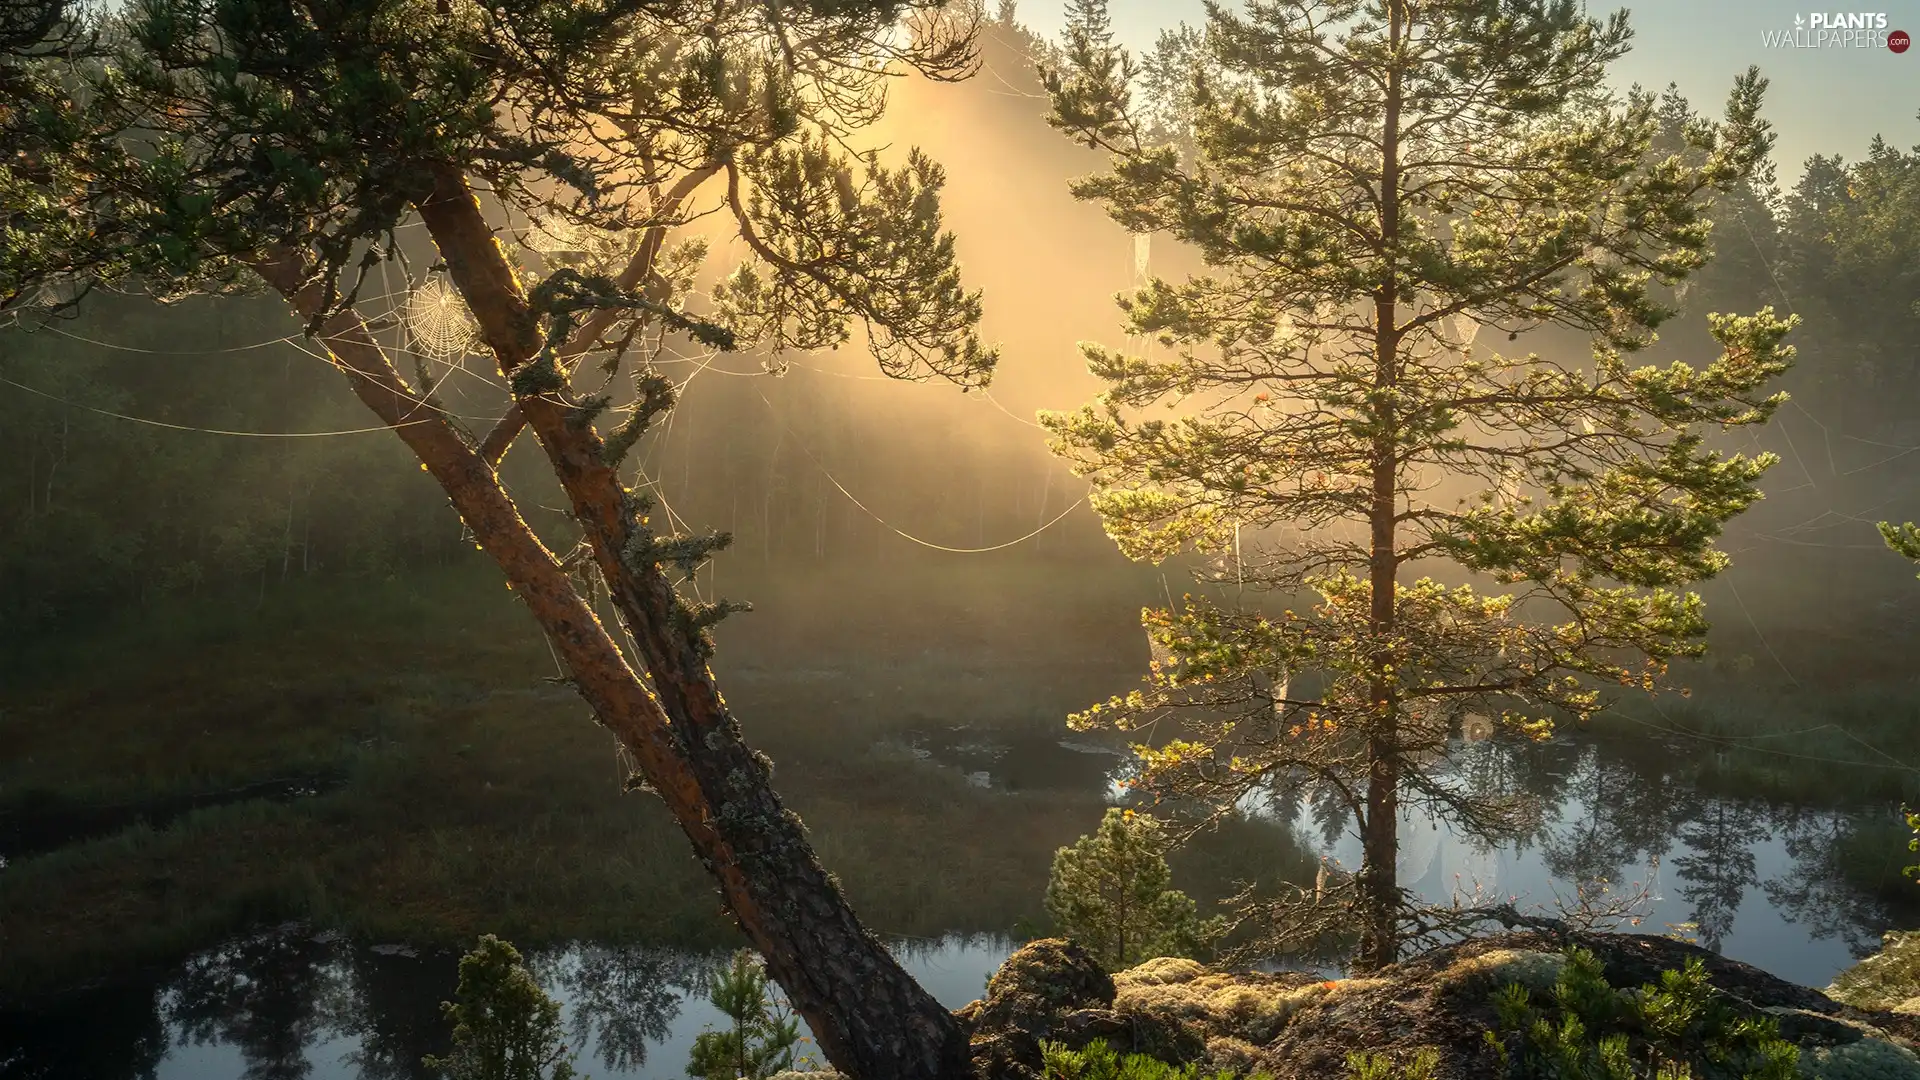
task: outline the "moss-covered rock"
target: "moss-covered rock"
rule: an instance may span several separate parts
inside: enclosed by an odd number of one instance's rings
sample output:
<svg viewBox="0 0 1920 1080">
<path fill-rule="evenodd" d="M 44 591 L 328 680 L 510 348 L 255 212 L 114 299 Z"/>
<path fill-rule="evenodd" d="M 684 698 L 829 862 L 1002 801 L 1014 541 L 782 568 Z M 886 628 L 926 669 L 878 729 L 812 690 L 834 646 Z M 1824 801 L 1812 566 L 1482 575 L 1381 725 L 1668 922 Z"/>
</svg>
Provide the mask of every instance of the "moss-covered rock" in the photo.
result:
<svg viewBox="0 0 1920 1080">
<path fill-rule="evenodd" d="M 1802 1048 L 1799 1064 L 1800 1075 L 1808 1080 L 1920 1080 L 1920 1058 L 1909 1048 L 1881 1038 L 1863 1038 L 1853 1042 L 1835 1046 Z"/>
<path fill-rule="evenodd" d="M 1536 992 L 1551 991 L 1568 965 L 1565 952 L 1518 949 L 1493 949 L 1475 956 L 1469 956 L 1459 961 L 1442 974 L 1442 978 L 1464 982 L 1477 979 L 1497 984 L 1516 982 Z"/>
<path fill-rule="evenodd" d="M 1103 1010 L 1114 1001 L 1114 982 L 1087 951 L 1063 939 L 1043 939 L 1031 943 L 1014 953 L 989 980 L 986 997 L 958 1011 L 956 1015 L 969 1027 L 974 1075 L 993 1080 L 1037 1080 L 1043 1068 L 1041 1042 L 1064 1039 L 1067 1017 L 1089 1010 Z"/>
<path fill-rule="evenodd" d="M 1329 981 L 1298 973 L 1226 972 L 1183 959 L 1152 960 L 1107 978 L 1065 942 L 1038 942 L 1021 951 L 994 980 L 988 998 L 961 1013 L 973 1021 L 976 1075 L 984 1080 L 1039 1080 L 1039 1039 L 1077 1047 L 1098 1039 L 1124 1053 L 1143 1052 L 1165 1061 L 1244 1076 L 1263 1071 L 1280 1080 L 1351 1080 L 1350 1053 L 1365 1050 L 1390 1063 L 1432 1058 L 1428 1080 L 1499 1080 L 1511 1065 L 1486 1036 L 1500 1025 L 1494 1001 L 1502 987 L 1522 987 L 1540 1009 L 1552 1013 L 1571 947 L 1586 949 L 1589 980 L 1597 963 L 1605 996 L 1616 996 L 1626 1016 L 1667 973 L 1697 965 L 1727 1016 L 1749 1018 L 1798 1050 L 1797 1072 L 1806 1080 L 1920 1080 L 1920 1060 L 1912 1040 L 1920 1035 L 1920 1015 L 1855 1007 L 1673 939 L 1633 935 L 1524 933 L 1470 941 L 1416 957 L 1366 978 Z"/>
<path fill-rule="evenodd" d="M 1920 1012 L 1920 932 L 1896 932 L 1884 934 L 1882 950 L 1839 974 L 1825 992 L 1833 999 L 1859 1008 L 1888 1010 L 1912 1014 Z"/>
<path fill-rule="evenodd" d="M 1201 1039 L 1224 1037 L 1262 1045 L 1277 1036 L 1299 999 L 1294 995 L 1315 989 L 1319 984 L 1298 985 L 1297 978 L 1201 971 L 1174 981 L 1163 981 L 1166 969 L 1148 967 L 1137 979 L 1133 970 L 1116 974 L 1115 1010 L 1123 1015 L 1155 1021 L 1163 1025 L 1192 1028 Z"/>
<path fill-rule="evenodd" d="M 1076 1009 L 1107 1006 L 1114 1001 L 1115 988 L 1113 980 L 1087 951 L 1065 939 L 1043 939 L 1032 942 L 1013 954 L 990 979 L 980 1022 L 993 1023 L 995 1017 L 1063 1015 Z"/>
</svg>

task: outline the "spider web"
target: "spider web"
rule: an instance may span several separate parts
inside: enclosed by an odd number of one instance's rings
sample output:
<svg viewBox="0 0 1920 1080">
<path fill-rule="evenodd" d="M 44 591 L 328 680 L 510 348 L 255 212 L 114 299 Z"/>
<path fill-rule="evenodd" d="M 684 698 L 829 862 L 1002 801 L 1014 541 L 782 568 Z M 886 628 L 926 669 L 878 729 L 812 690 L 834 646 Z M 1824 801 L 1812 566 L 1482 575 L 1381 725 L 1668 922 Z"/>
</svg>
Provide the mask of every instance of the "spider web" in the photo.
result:
<svg viewBox="0 0 1920 1080">
<path fill-rule="evenodd" d="M 470 351 L 477 338 L 477 327 L 462 298 L 443 278 L 433 277 L 413 292 L 406 306 L 405 319 L 418 351 L 433 359 L 444 359 Z"/>
<path fill-rule="evenodd" d="M 533 219 L 521 237 L 522 244 L 541 255 L 576 254 L 586 250 L 584 227 L 557 215 L 546 215 Z"/>
</svg>

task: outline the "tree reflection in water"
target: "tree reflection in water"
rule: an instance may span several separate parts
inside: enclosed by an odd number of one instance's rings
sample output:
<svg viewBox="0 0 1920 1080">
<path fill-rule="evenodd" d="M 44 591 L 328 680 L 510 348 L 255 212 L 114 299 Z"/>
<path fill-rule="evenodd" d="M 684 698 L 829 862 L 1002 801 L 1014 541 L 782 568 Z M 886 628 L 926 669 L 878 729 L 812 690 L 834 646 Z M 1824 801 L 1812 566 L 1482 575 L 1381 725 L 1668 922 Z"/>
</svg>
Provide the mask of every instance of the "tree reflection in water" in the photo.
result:
<svg viewBox="0 0 1920 1080">
<path fill-rule="evenodd" d="M 162 996 L 161 1009 L 166 1021 L 178 1028 L 180 1041 L 201 1044 L 220 1042 L 237 1048 L 245 1061 L 243 1080 L 306 1080 L 312 1071 L 305 1050 L 322 1036 L 340 1030 L 339 1016 L 352 1000 L 354 989 L 349 970 L 336 963 L 332 946 L 292 927 L 241 940 L 192 958 Z"/>
<path fill-rule="evenodd" d="M 1560 827 L 1552 829 L 1542 845 L 1542 861 L 1549 874 L 1578 890 L 1596 891 L 1619 881 L 1623 870 L 1666 859 L 1685 811 L 1675 789 L 1679 784 L 1663 773 L 1648 769 L 1626 757 L 1587 748 L 1575 758 L 1575 765 L 1558 784 Z"/>
<path fill-rule="evenodd" d="M 1677 833 L 1688 850 L 1671 862 L 1682 883 L 1675 892 L 1693 906 L 1690 918 L 1702 946 L 1720 954 L 1740 904 L 1751 889 L 1760 883 L 1752 844 L 1773 838 L 1761 809 L 1720 799 L 1709 799 Z"/>
<path fill-rule="evenodd" d="M 642 946 L 616 947 L 581 945 L 565 951 L 538 956 L 530 964 L 543 983 L 559 989 L 568 1002 L 567 1022 L 579 1047 L 596 1043 L 600 1060 L 610 1072 L 636 1072 L 646 1063 L 648 1044 L 664 1041 L 688 996 L 704 996 L 714 959 L 683 951 Z"/>
<path fill-rule="evenodd" d="M 342 949 L 353 992 L 347 1008 L 335 1014 L 343 1035 L 353 1036 L 358 1045 L 346 1058 L 360 1080 L 437 1080 L 438 1074 L 424 1067 L 425 1055 L 443 1055 L 451 1050 L 451 1033 L 441 1010 L 441 1003 L 452 998 L 457 985 L 457 959 L 449 954 L 420 958 L 388 950 L 378 952 L 365 948 Z"/>
<path fill-rule="evenodd" d="M 1684 918 L 1704 947 L 1720 952 L 1732 934 L 1741 906 L 1749 897 L 1762 897 L 1811 940 L 1841 940 L 1855 957 L 1873 952 L 1883 931 L 1920 913 L 1920 903 L 1901 903 L 1859 883 L 1872 876 L 1847 863 L 1884 845 L 1869 831 L 1889 812 L 1881 808 L 1814 809 L 1712 794 L 1690 748 L 1641 743 L 1627 746 L 1561 738 L 1542 744 L 1496 738 L 1457 748 L 1444 779 L 1481 793 L 1530 798 L 1543 813 L 1499 842 L 1481 844 L 1457 832 L 1449 837 L 1458 892 L 1486 884 L 1497 861 L 1516 868 L 1532 861 L 1553 881 L 1552 895 L 1520 895 L 1521 907 L 1624 895 L 1621 882 L 1643 868 L 1664 865 L 1672 869 L 1672 899 L 1684 906 Z M 1351 828 L 1351 815 L 1332 793 L 1309 783 L 1242 808 L 1288 826 L 1321 853 L 1338 850 Z M 1431 854 L 1419 849 L 1431 824 L 1423 817 L 1408 822 L 1402 856 Z M 1429 880 L 1427 900 L 1445 904 L 1444 882 Z M 1664 918 L 1678 920 L 1679 912 L 1660 902 Z M 1656 877 L 1650 879 L 1651 900 L 1659 901 Z M 1657 923 L 1640 932 L 1661 932 Z"/>
<path fill-rule="evenodd" d="M 1845 942 L 1854 957 L 1866 957 L 1880 948 L 1882 934 L 1891 929 L 1912 927 L 1913 913 L 1908 905 L 1898 910 L 1883 896 L 1854 886 L 1844 864 L 1849 857 L 1860 857 L 1859 844 L 1852 843 L 1856 830 L 1876 823 L 1876 818 L 1897 819 L 1898 815 L 1887 809 L 1853 812 L 1786 809 L 1778 811 L 1776 824 L 1790 861 L 1787 871 L 1764 882 L 1765 896 L 1818 938 L 1837 938 Z M 1897 851 L 1892 862 L 1905 862 L 1905 851 Z"/>
</svg>

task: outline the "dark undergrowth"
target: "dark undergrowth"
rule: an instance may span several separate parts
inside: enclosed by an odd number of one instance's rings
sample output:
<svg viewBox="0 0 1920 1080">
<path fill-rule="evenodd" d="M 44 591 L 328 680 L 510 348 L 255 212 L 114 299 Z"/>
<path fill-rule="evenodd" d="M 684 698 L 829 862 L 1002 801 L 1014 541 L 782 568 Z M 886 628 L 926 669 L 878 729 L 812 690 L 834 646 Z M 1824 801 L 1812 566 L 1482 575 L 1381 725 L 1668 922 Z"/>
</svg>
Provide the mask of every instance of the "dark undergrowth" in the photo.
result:
<svg viewBox="0 0 1920 1080">
<path fill-rule="evenodd" d="M 0 700 L 0 821 L 45 819 L 82 809 L 124 808 L 125 825 L 0 868 L 0 996 L 17 997 L 172 961 L 246 927 L 298 918 L 367 939 L 456 946 L 493 931 L 528 947 L 579 939 L 715 948 L 735 943 L 711 885 L 658 800 L 621 791 L 626 770 L 613 741 L 555 675 L 552 657 L 511 594 L 484 572 L 456 571 L 340 595 L 294 589 L 249 612 L 216 607 L 164 619 L 145 612 L 42 657 Z M 1059 717 L 1132 677 L 1139 657 L 1118 650 L 1108 664 L 1086 638 L 1113 603 L 1068 575 L 998 583 L 950 574 L 940 592 L 912 597 L 822 574 L 785 589 L 772 582 L 745 590 L 763 609 L 721 630 L 720 677 L 750 739 L 775 759 L 777 787 L 808 823 L 818 853 L 877 931 L 913 935 L 1006 930 L 1034 913 L 1053 852 L 1098 821 L 1101 793 L 1092 787 L 983 791 L 958 771 L 903 755 L 894 736 L 904 729 L 964 725 L 1008 737 L 1059 730 Z M 1247 827 L 1204 846 L 1190 862 L 1209 879 L 1194 891 L 1224 895 L 1229 876 L 1299 861 L 1283 829 Z M 140 807 L 274 777 L 333 777 L 332 786 L 312 796 L 242 800 L 143 823 Z M 1020 593 L 1031 605 L 979 599 Z"/>
</svg>

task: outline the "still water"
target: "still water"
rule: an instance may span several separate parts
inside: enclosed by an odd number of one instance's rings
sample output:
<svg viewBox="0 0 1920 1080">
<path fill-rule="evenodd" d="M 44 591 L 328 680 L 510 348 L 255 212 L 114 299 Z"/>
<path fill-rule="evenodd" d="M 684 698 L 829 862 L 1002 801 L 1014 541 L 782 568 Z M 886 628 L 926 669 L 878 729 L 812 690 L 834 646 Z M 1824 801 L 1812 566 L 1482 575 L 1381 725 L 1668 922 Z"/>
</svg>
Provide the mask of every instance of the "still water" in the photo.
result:
<svg viewBox="0 0 1920 1080">
<path fill-rule="evenodd" d="M 1402 821 L 1401 880 L 1431 900 L 1512 901 L 1521 909 L 1562 907 L 1580 896 L 1642 897 L 1640 932 L 1680 934 L 1793 981 L 1818 987 L 1873 946 L 1881 933 L 1911 919 L 1839 873 L 1855 830 L 1891 819 L 1891 806 L 1810 810 L 1777 803 L 1708 797 L 1681 768 L 1685 755 L 1652 749 L 1630 756 L 1604 746 L 1569 742 L 1519 747 L 1490 742 L 1462 749 L 1459 776 L 1479 786 L 1525 796 L 1537 810 L 1521 833 L 1496 846 L 1465 839 L 1427 808 L 1409 806 Z M 86 992 L 30 1013 L 0 1014 L 0 1078 L 99 1080 L 379 1080 L 424 1077 L 420 1057 L 445 1050 L 446 1031 L 437 1004 L 453 992 L 455 956 L 352 943 L 297 927 L 285 927 L 210 949 L 163 978 Z M 585 1075 L 653 1080 L 682 1077 L 693 1038 L 721 1020 L 704 995 L 716 957 L 657 948 L 583 944 L 531 957 L 540 980 L 563 1002 Z M 1125 765 L 1096 746 L 1079 743 L 1008 744 L 954 729 L 913 739 L 915 754 L 1012 798 L 1046 781 L 1110 785 Z M 1004 937 L 954 933 L 940 940 L 896 941 L 895 950 L 915 977 L 949 1008 L 971 1001 L 1014 945 Z M 1343 867 L 1357 867 L 1359 850 L 1333 801 L 1308 790 L 1247 807 L 1289 825 L 1303 847 Z"/>
</svg>

